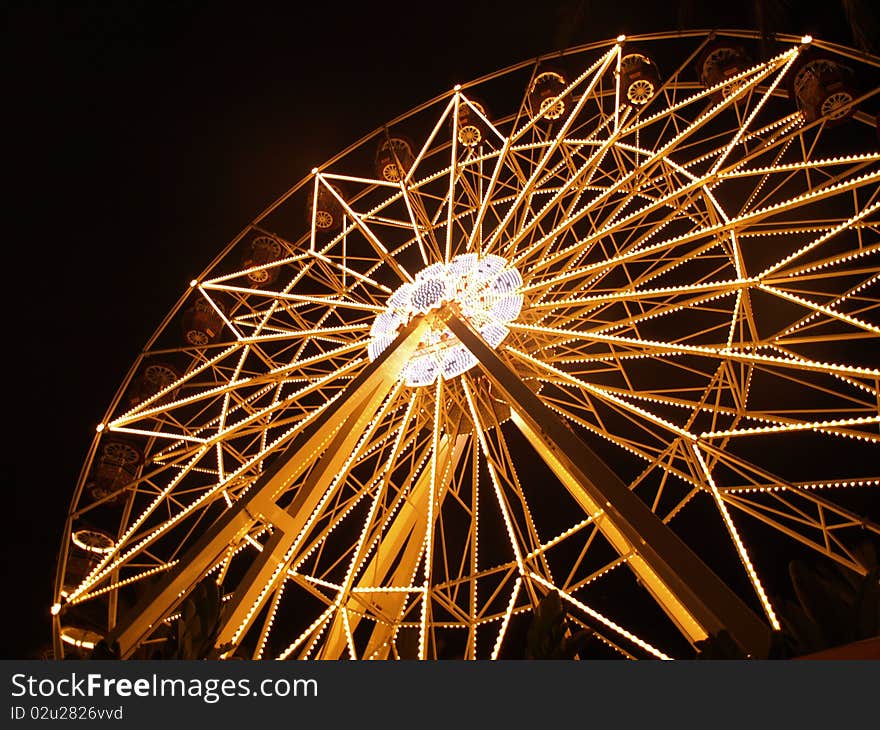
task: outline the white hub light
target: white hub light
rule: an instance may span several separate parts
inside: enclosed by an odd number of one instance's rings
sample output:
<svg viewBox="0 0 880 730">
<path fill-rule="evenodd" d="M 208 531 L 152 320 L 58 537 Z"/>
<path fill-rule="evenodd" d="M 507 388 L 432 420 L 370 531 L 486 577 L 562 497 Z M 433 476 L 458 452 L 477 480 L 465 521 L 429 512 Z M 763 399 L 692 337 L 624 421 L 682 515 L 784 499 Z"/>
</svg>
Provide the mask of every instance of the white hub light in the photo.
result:
<svg viewBox="0 0 880 730">
<path fill-rule="evenodd" d="M 522 310 L 523 298 L 519 291 L 523 281 L 519 273 L 502 258 L 493 254 L 480 259 L 475 253 L 455 256 L 448 264 L 436 263 L 420 271 L 412 283 L 404 283 L 389 297 L 387 309 L 376 317 L 371 329 L 368 353 L 372 362 L 394 341 L 400 328 L 418 314 L 425 314 L 445 303 L 456 302 L 462 315 L 481 335 L 491 347 L 496 348 L 510 332 L 504 323 L 513 321 Z M 431 385 L 440 376 L 447 380 L 462 374 L 477 364 L 477 359 L 464 347 L 447 327 L 441 325 L 430 328 L 423 337 L 403 373 L 408 386 Z"/>
</svg>

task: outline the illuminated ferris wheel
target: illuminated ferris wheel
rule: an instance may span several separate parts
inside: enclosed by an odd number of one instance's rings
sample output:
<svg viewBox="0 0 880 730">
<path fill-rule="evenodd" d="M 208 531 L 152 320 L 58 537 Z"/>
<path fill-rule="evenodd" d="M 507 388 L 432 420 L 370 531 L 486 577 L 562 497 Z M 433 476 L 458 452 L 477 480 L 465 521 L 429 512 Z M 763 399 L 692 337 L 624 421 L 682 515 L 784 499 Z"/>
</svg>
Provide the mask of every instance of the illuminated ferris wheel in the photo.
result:
<svg viewBox="0 0 880 730">
<path fill-rule="evenodd" d="M 223 608 L 210 655 L 256 658 L 489 658 L 517 656 L 537 605 L 557 593 L 573 626 L 593 632 L 580 656 L 679 657 L 705 637 L 726 629 L 747 654 L 759 655 L 779 621 L 773 584 L 777 546 L 790 541 L 865 574 L 852 545 L 864 534 L 880 534 L 871 512 L 880 482 L 880 150 L 877 132 L 879 59 L 808 38 L 782 38 L 769 59 L 757 62 L 757 34 L 732 32 L 657 34 L 591 44 L 515 66 L 461 86 L 395 120 L 316 169 L 248 225 L 192 283 L 136 360 L 99 427 L 72 501 L 59 561 L 53 612 L 56 654 L 109 641 L 127 658 L 160 651 L 186 613 L 181 603 L 206 585 L 218 586 Z"/>
</svg>

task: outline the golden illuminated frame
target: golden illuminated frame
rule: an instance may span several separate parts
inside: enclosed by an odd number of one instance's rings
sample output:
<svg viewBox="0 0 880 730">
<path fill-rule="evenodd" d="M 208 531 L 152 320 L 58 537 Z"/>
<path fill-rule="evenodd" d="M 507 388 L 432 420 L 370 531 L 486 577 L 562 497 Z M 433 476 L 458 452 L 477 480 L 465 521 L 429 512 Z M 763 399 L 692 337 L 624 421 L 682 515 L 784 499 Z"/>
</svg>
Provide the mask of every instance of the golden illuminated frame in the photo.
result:
<svg viewBox="0 0 880 730">
<path fill-rule="evenodd" d="M 741 599 L 771 628 L 780 626 L 765 572 L 776 556 L 761 551 L 785 538 L 865 574 L 853 545 L 860 536 L 880 534 L 871 512 L 880 479 L 880 161 L 877 132 L 879 59 L 807 38 L 781 37 L 771 58 L 755 61 L 756 33 L 698 31 L 615 39 L 524 63 L 457 87 L 395 120 L 314 170 L 246 227 L 196 279 L 147 344 L 103 418 L 75 489 L 60 555 L 53 610 L 56 654 L 112 632 L 127 656 L 144 656 L 178 620 L 178 601 L 203 579 L 218 581 L 229 605 L 214 653 L 259 658 L 493 658 L 516 655 L 533 609 L 547 592 L 557 590 L 574 624 L 591 628 L 602 651 L 625 657 L 681 657 L 713 627 L 662 596 L 672 579 L 658 579 L 603 505 L 578 497 L 552 458 L 553 443 L 530 434 L 503 378 L 513 378 L 601 457 L 662 523 L 680 534 L 712 569 L 742 571 Z M 376 328 L 392 296 L 430 267 L 499 259 L 517 278 L 498 298 L 516 297 L 495 350 L 501 370 L 475 366 L 409 386 L 400 373 L 427 345 L 449 336 L 440 318 L 462 305 L 456 278 L 417 315 Z M 854 79 L 846 94 L 809 70 L 816 57 Z M 380 145 L 404 174 L 392 182 L 369 166 Z M 463 109 L 480 142 L 464 146 L 456 133 Z M 398 343 L 377 367 L 377 332 Z M 721 69 L 699 67 L 718 47 L 712 58 L 735 59 Z M 151 611 L 130 610 L 159 585 Z M 637 71 L 621 70 L 621 59 L 639 51 Z M 533 83 L 549 67 L 555 87 Z M 638 82 L 638 104 L 629 99 L 625 84 Z"/>
</svg>

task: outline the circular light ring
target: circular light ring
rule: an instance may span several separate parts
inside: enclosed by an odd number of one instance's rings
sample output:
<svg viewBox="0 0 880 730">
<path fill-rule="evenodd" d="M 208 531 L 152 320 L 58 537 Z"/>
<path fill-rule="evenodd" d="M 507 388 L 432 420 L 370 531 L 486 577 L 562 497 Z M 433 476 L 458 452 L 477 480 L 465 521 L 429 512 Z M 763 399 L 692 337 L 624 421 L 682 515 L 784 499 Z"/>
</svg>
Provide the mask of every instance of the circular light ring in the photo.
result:
<svg viewBox="0 0 880 730">
<path fill-rule="evenodd" d="M 111 537 L 105 533 L 100 531 L 88 529 L 81 529 L 72 533 L 71 540 L 74 545 L 87 552 L 98 554 L 106 554 L 112 552 L 115 543 Z"/>
<path fill-rule="evenodd" d="M 404 283 L 389 297 L 386 310 L 378 314 L 371 327 L 368 354 L 371 361 L 376 359 L 393 341 L 401 327 L 418 314 L 425 314 L 449 302 L 456 302 L 464 318 L 481 333 L 490 346 L 497 347 L 510 331 L 502 323 L 513 321 L 522 310 L 523 298 L 519 291 L 523 281 L 519 272 L 509 267 L 505 259 L 494 254 L 481 258 L 472 252 L 454 257 L 448 264 L 435 263 L 419 272 L 412 283 Z M 458 376 L 476 365 L 478 361 L 445 326 L 435 326 L 427 329 L 402 375 L 408 385 L 414 387 L 433 384 L 440 375 L 447 380 Z"/>
<path fill-rule="evenodd" d="M 458 133 L 458 139 L 461 144 L 467 147 L 476 147 L 482 140 L 482 135 L 478 127 L 474 125 L 467 125 L 462 127 L 461 127 Z"/>
<path fill-rule="evenodd" d="M 167 387 L 176 381 L 179 377 L 175 370 L 167 365 L 158 363 L 147 366 L 144 371 L 144 377 L 146 381 L 160 389 Z"/>
<path fill-rule="evenodd" d="M 640 79 L 633 82 L 627 90 L 627 97 L 633 104 L 640 105 L 646 104 L 654 94 L 654 84 L 645 79 Z"/>
<path fill-rule="evenodd" d="M 821 106 L 821 115 L 826 116 L 832 120 L 836 120 L 845 117 L 849 111 L 849 106 L 853 100 L 853 95 L 848 91 L 840 91 L 829 96 L 824 100 Z"/>
<path fill-rule="evenodd" d="M 103 446 L 102 457 L 102 461 L 109 464 L 130 465 L 138 463 L 141 459 L 141 455 L 135 447 L 127 443 L 119 441 L 109 441 Z"/>
<path fill-rule="evenodd" d="M 334 223 L 334 218 L 332 214 L 324 210 L 317 210 L 315 216 L 315 227 L 321 229 L 329 229 L 333 227 Z"/>
</svg>

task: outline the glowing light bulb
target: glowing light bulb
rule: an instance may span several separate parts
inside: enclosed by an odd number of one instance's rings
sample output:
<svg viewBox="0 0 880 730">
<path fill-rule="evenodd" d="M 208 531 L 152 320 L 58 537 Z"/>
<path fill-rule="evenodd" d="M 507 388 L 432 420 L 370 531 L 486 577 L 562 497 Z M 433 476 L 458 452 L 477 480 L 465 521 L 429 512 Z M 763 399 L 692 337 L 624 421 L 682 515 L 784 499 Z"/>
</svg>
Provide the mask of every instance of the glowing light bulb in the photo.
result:
<svg viewBox="0 0 880 730">
<path fill-rule="evenodd" d="M 446 291 L 443 280 L 437 279 L 429 279 L 417 285 L 412 295 L 411 302 L 416 310 L 425 313 L 440 304 Z"/>
</svg>

